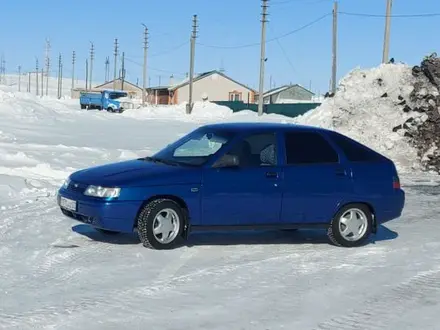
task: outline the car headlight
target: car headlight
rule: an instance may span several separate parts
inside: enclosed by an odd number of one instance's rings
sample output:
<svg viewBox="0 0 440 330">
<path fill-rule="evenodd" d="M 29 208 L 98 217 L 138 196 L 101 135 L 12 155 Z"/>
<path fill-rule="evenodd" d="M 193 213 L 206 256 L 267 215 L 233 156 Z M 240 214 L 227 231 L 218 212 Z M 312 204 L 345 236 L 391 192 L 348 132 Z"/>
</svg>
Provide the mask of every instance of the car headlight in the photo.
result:
<svg viewBox="0 0 440 330">
<path fill-rule="evenodd" d="M 65 189 L 67 189 L 71 181 L 69 176 L 63 183 L 62 187 Z"/>
<path fill-rule="evenodd" d="M 84 193 L 87 196 L 97 197 L 104 198 L 115 198 L 119 197 L 121 189 L 119 188 L 109 188 L 98 186 L 97 186 L 92 185 L 88 186 Z"/>
</svg>

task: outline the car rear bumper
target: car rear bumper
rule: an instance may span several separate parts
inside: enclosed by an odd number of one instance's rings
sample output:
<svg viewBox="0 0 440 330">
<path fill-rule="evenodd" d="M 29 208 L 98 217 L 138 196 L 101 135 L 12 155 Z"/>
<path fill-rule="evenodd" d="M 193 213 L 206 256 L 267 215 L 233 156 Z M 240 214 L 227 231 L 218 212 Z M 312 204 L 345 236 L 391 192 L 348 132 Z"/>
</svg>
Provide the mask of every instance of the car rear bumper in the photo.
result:
<svg viewBox="0 0 440 330">
<path fill-rule="evenodd" d="M 74 219 L 83 223 L 88 224 L 94 227 L 111 231 L 128 233 L 133 232 L 135 224 L 136 216 L 140 206 L 141 202 L 115 201 L 84 200 L 75 194 L 72 194 L 64 190 L 59 190 L 57 198 L 57 202 L 63 214 L 70 218 Z M 61 197 L 76 201 L 76 206 L 74 210 L 68 209 L 60 205 Z"/>
<path fill-rule="evenodd" d="M 380 214 L 377 214 L 377 220 L 378 224 L 384 223 L 395 219 L 401 217 L 405 204 L 405 192 L 400 188 L 394 195 L 386 198 L 386 207 L 383 212 L 380 212 Z"/>
</svg>

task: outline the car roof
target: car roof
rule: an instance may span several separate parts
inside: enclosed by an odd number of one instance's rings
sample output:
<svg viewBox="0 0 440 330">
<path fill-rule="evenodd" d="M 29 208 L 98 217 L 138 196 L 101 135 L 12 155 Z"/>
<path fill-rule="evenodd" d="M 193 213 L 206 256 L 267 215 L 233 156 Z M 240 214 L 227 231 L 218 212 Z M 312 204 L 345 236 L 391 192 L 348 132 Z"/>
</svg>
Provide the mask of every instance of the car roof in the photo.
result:
<svg viewBox="0 0 440 330">
<path fill-rule="evenodd" d="M 227 123 L 221 123 L 204 125 L 203 128 L 222 129 L 232 131 L 248 132 L 255 131 L 267 130 L 282 131 L 316 131 L 314 132 L 321 131 L 326 132 L 326 129 L 313 126 L 302 125 L 291 123 L 283 123 L 261 122 L 231 122 Z"/>
</svg>

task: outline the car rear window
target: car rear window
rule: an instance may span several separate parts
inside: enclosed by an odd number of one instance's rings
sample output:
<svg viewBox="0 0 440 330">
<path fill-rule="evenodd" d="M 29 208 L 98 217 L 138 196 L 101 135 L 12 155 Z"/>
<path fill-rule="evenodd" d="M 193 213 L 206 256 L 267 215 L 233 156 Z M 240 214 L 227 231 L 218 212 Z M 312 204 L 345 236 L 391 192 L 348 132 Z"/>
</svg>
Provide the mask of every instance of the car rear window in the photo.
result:
<svg viewBox="0 0 440 330">
<path fill-rule="evenodd" d="M 333 142 L 340 148 L 345 155 L 348 160 L 354 162 L 372 162 L 382 160 L 381 155 L 361 144 L 349 138 L 337 133 L 333 132 L 328 133 Z"/>
<path fill-rule="evenodd" d="M 285 139 L 287 163 L 291 165 L 296 164 L 310 164 L 337 163 L 340 161 L 337 153 L 327 141 L 324 137 L 317 133 L 309 132 L 289 132 L 285 134 Z"/>
</svg>

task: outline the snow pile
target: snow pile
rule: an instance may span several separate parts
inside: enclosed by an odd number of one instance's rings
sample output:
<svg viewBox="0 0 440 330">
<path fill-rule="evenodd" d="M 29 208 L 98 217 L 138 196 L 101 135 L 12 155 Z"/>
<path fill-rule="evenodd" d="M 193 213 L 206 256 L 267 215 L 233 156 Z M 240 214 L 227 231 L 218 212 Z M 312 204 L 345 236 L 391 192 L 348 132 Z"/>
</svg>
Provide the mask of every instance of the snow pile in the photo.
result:
<svg viewBox="0 0 440 330">
<path fill-rule="evenodd" d="M 440 60 L 435 53 L 421 61 L 421 67 L 417 66 L 413 68 L 413 75 L 418 79 L 410 96 L 409 103 L 406 99 L 402 99 L 401 105 L 404 105 L 403 111 L 412 116 L 403 123 L 392 130 L 401 132 L 410 139 L 412 143 L 418 150 L 418 154 L 422 159 L 422 163 L 425 168 L 432 170 L 436 172 L 440 172 L 440 106 Z"/>
<path fill-rule="evenodd" d="M 202 102 L 195 102 L 190 116 L 186 114 L 186 103 L 182 103 L 174 106 L 164 105 L 150 106 L 126 111 L 121 116 L 138 119 L 166 119 L 188 121 L 196 121 L 213 119 L 217 120 L 227 118 L 233 116 L 233 111 L 229 108 L 225 106 L 221 106 L 214 103 L 200 101 Z"/>
<path fill-rule="evenodd" d="M 317 126 L 335 130 L 355 139 L 377 151 L 382 153 L 394 161 L 400 172 L 423 171 L 427 169 L 422 160 L 419 150 L 410 137 L 401 130 L 393 130 L 393 128 L 409 120 L 421 125 L 427 118 L 426 113 L 406 110 L 409 105 L 415 107 L 416 103 L 411 96 L 414 92 L 415 86 L 422 85 L 427 86 L 426 93 L 433 93 L 433 87 L 429 87 L 426 77 L 415 77 L 412 73 L 412 68 L 405 64 L 389 64 L 381 65 L 375 68 L 364 70 L 357 68 L 342 79 L 335 95 L 325 100 L 321 106 L 295 119 L 298 123 Z"/>
</svg>

